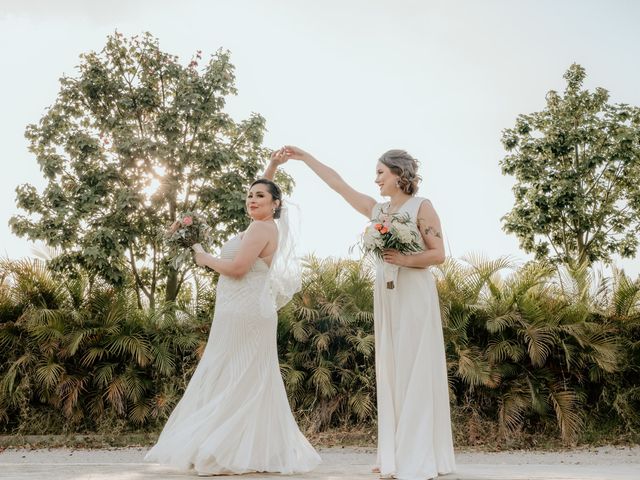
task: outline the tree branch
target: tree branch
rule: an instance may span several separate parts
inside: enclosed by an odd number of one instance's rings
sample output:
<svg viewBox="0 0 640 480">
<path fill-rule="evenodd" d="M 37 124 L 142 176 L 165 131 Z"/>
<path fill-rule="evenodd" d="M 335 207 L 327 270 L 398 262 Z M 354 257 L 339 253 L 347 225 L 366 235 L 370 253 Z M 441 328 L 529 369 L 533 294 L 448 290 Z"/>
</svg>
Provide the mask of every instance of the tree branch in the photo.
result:
<svg viewBox="0 0 640 480">
<path fill-rule="evenodd" d="M 150 292 L 146 288 L 143 283 L 140 277 L 136 267 L 134 255 L 132 250 L 133 248 L 130 244 L 129 248 L 130 262 L 136 283 L 148 299 L 150 300 L 151 298 Z"/>
</svg>

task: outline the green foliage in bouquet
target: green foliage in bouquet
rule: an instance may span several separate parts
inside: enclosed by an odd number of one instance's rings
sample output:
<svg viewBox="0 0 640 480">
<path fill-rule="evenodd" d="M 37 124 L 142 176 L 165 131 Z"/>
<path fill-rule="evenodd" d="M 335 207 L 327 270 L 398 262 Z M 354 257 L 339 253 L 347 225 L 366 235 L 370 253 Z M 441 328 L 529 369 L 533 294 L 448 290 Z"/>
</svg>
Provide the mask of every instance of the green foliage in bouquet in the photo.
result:
<svg viewBox="0 0 640 480">
<path fill-rule="evenodd" d="M 165 243 L 168 261 L 171 266 L 177 270 L 181 269 L 185 262 L 193 259 L 193 253 L 191 248 L 194 244 L 199 243 L 206 247 L 210 242 L 210 235 L 211 229 L 203 219 L 201 214 L 193 212 L 185 212 L 180 218 L 178 225 L 165 236 Z"/>
<path fill-rule="evenodd" d="M 419 242 L 419 233 L 417 227 L 410 217 L 408 213 L 399 214 L 401 213 L 387 214 L 383 213 L 377 218 L 372 220 L 365 230 L 362 241 L 363 250 L 365 254 L 374 254 L 381 259 L 385 249 L 394 249 L 402 253 L 409 253 L 421 251 L 422 247 Z"/>
</svg>

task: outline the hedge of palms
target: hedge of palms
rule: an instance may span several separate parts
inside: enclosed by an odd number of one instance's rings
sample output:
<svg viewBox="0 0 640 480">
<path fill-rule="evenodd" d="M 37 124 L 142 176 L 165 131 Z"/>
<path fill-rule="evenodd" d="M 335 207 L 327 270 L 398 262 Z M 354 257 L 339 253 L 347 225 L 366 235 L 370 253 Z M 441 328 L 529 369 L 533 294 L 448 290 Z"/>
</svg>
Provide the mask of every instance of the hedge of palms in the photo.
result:
<svg viewBox="0 0 640 480">
<path fill-rule="evenodd" d="M 143 425 L 166 417 L 178 398 L 204 346 L 209 327 L 207 318 L 210 307 L 199 298 L 187 306 L 169 304 L 154 312 L 138 309 L 133 290 L 117 290 L 99 283 L 92 283 L 86 278 L 60 278 L 53 274 L 39 261 L 6 262 L 2 264 L 3 283 L 0 292 L 0 423 L 7 430 L 44 433 L 37 430 L 68 431 L 94 429 L 124 421 L 136 425 Z"/>
<path fill-rule="evenodd" d="M 475 420 L 492 423 L 503 436 L 522 430 L 554 429 L 566 442 L 578 439 L 586 420 L 602 421 L 623 433 L 637 434 L 640 422 L 640 284 L 617 271 L 612 278 L 597 278 L 589 269 L 561 270 L 535 262 L 517 268 L 507 259 L 470 258 L 465 261 L 450 261 L 435 271 L 441 300 L 453 412 L 460 431 L 469 432 Z M 135 297 L 127 288 L 116 290 L 85 277 L 68 278 L 52 273 L 40 261 L 4 261 L 0 266 L 0 430 L 7 432 L 45 433 L 123 429 L 158 429 L 180 396 L 207 339 L 215 294 L 208 280 L 194 284 L 177 303 L 165 304 L 153 311 L 138 309 Z M 362 261 L 307 258 L 302 289 L 280 313 L 278 340 L 282 372 L 292 407 L 305 427 L 313 432 L 335 427 L 375 424 L 375 388 L 371 269 Z"/>
</svg>

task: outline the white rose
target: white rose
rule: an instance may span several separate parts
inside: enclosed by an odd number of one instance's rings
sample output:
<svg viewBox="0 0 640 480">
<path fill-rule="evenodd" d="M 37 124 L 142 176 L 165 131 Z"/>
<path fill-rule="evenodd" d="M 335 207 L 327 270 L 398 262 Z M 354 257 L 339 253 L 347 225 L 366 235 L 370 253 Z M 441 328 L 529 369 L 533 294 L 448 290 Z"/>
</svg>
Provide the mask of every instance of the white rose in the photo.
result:
<svg viewBox="0 0 640 480">
<path fill-rule="evenodd" d="M 413 233 L 410 227 L 406 224 L 398 224 L 394 226 L 395 234 L 396 238 L 402 243 L 406 244 L 411 243 L 414 239 Z"/>
<path fill-rule="evenodd" d="M 382 248 L 382 238 L 380 232 L 371 226 L 369 226 L 365 231 L 363 238 L 363 242 L 365 249 L 369 250 L 373 250 L 377 248 Z"/>
</svg>

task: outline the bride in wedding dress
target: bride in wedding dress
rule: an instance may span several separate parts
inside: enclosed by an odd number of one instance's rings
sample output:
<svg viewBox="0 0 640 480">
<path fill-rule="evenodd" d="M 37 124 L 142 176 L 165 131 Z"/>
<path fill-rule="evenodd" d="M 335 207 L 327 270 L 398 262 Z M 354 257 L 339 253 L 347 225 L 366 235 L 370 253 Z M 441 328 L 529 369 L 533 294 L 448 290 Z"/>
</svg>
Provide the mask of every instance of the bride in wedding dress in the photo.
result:
<svg viewBox="0 0 640 480">
<path fill-rule="evenodd" d="M 276 151 L 263 178 L 253 183 L 246 197 L 246 206 L 252 221 L 247 230 L 229 240 L 222 248 L 220 257 L 215 257 L 205 252 L 199 244 L 194 245 L 196 263 L 219 272 L 215 311 L 209 339 L 202 357 L 181 399 L 168 420 L 155 446 L 147 454 L 144 460 L 170 465 L 182 470 L 195 470 L 201 475 L 240 474 L 252 472 L 275 472 L 287 474 L 311 471 L 320 461 L 320 457 L 300 431 L 290 409 L 279 367 L 276 341 L 277 309 L 289 300 L 299 287 L 299 270 L 296 266 L 280 189 L 270 179 L 281 160 Z"/>
</svg>

